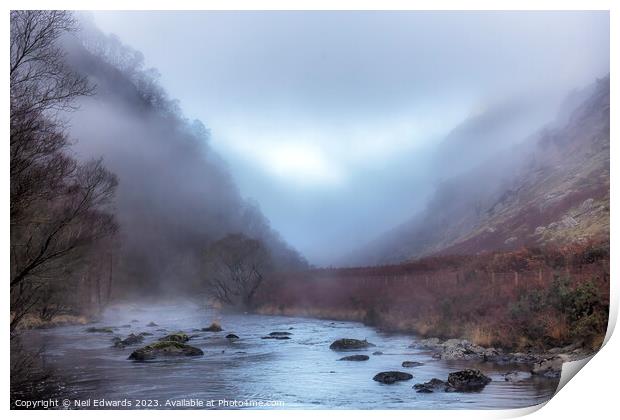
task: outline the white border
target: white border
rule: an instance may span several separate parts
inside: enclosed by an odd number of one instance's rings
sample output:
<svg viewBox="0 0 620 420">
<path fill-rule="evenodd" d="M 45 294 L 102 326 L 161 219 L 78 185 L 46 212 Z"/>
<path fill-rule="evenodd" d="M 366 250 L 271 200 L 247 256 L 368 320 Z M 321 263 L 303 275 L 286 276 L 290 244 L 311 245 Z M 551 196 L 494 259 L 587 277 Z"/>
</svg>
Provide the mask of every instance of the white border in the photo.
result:
<svg viewBox="0 0 620 420">
<path fill-rule="evenodd" d="M 464 419 L 507 418 L 516 417 L 531 413 L 533 418 L 559 417 L 581 419 L 617 412 L 617 386 L 614 380 L 618 374 L 618 361 L 615 355 L 620 353 L 620 345 L 617 338 L 609 335 L 615 326 L 618 310 L 618 298 L 616 258 L 616 225 L 612 215 L 611 224 L 612 235 L 611 298 L 610 327 L 604 349 L 592 359 L 576 379 L 571 381 L 541 409 L 541 407 L 511 410 L 469 411 L 407 411 L 403 410 L 347 411 L 320 413 L 309 410 L 288 411 L 284 410 L 209 411 L 209 412 L 188 411 L 171 413 L 162 411 L 128 411 L 111 413 L 104 411 L 79 412 L 75 411 L 29 412 L 13 411 L 9 414 L 17 418 L 62 417 L 80 417 L 106 418 L 110 415 L 144 418 L 163 418 L 171 415 L 190 418 L 219 417 L 239 418 L 247 416 L 266 419 L 288 419 L 292 415 L 299 419 L 313 419 L 320 414 L 338 416 L 408 418 L 414 417 L 451 419 L 457 416 Z M 593 0 L 589 1 L 573 0 L 471 0 L 467 1 L 449 0 L 424 1 L 420 0 L 384 0 L 380 1 L 358 0 L 300 0 L 296 1 L 270 0 L 239 0 L 217 1 L 176 0 L 172 2 L 157 0 L 144 1 L 94 0 L 90 1 L 64 0 L 53 1 L 29 0 L 11 1 L 3 2 L 5 10 L 0 19 L 4 30 L 1 57 L 8 62 L 9 17 L 8 10 L 15 9 L 125 10 L 311 10 L 387 10 L 391 9 L 402 10 L 610 10 L 611 30 L 611 138 L 616 138 L 617 128 L 614 122 L 618 120 L 618 85 L 616 78 L 618 59 L 618 30 L 620 7 L 611 0 Z M 9 99 L 8 74 L 2 89 L 5 106 L 2 110 L 5 138 L 1 163 L 4 177 L 0 185 L 2 205 L 1 209 L 5 230 L 2 235 L 0 256 L 4 269 L 9 271 L 9 192 L 8 143 Z M 5 333 L 5 341 L 1 350 L 4 362 L 2 389 L 6 411 L 9 407 L 9 336 Z M 611 165 L 612 188 L 611 195 L 611 207 L 615 209 L 618 202 L 613 186 L 618 178 L 618 169 Z M 4 296 L 2 313 L 9 314 L 9 298 L 7 289 L 2 292 Z M 612 141 L 611 152 L 611 162 L 617 162 L 616 148 Z"/>
</svg>

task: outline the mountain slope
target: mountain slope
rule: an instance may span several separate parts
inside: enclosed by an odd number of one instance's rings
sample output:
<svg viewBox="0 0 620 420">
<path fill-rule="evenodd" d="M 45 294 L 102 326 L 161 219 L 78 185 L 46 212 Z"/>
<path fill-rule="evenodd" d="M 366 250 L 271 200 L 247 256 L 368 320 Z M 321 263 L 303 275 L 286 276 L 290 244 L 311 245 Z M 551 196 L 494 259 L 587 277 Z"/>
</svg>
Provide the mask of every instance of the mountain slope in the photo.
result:
<svg viewBox="0 0 620 420">
<path fill-rule="evenodd" d="M 210 243 L 229 233 L 242 233 L 262 240 L 270 250 L 278 267 L 286 269 L 307 267 L 303 258 L 286 244 L 270 226 L 268 221 L 256 206 L 242 198 L 225 164 L 209 145 L 209 131 L 198 121 L 184 119 L 177 103 L 170 99 L 158 83 L 156 71 L 145 68 L 140 53 L 120 43 L 118 39 L 104 35 L 95 28 L 85 25 L 78 37 L 65 40 L 68 62 L 75 71 L 88 77 L 96 86 L 96 95 L 81 101 L 79 110 L 69 115 L 71 137 L 77 139 L 74 148 L 80 157 L 103 157 L 105 163 L 119 178 L 116 212 L 120 225 L 120 261 L 122 281 L 137 290 L 165 291 L 170 289 L 192 291 L 200 277 L 202 253 Z"/>
<path fill-rule="evenodd" d="M 495 157 L 464 175 L 444 182 L 437 190 L 425 211 L 357 251 L 351 260 L 353 264 L 367 265 L 393 263 L 430 254 L 462 253 L 469 254 L 495 250 L 509 250 L 524 246 L 560 245 L 591 240 L 608 240 L 609 229 L 609 75 L 584 92 L 588 93 L 571 97 L 586 97 L 579 105 L 566 105 L 574 111 L 559 117 L 557 121 L 531 139 Z"/>
</svg>

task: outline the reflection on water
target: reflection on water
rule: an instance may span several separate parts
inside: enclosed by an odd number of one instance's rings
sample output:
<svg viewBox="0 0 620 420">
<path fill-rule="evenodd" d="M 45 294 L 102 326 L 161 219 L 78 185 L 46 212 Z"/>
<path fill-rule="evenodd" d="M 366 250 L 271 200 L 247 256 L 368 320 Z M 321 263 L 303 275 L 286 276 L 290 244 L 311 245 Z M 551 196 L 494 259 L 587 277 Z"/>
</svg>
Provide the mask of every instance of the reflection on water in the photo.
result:
<svg viewBox="0 0 620 420">
<path fill-rule="evenodd" d="M 416 339 L 410 336 L 380 333 L 359 323 L 276 316 L 217 314 L 190 303 L 171 305 L 124 305 L 108 309 L 97 326 L 119 326 L 115 335 L 124 337 L 130 333 L 150 332 L 155 335 L 146 338 L 145 343 L 172 332 L 181 330 L 196 336 L 188 343 L 203 350 L 205 356 L 139 363 L 126 360 L 133 348 L 118 349 L 110 347 L 113 334 L 85 332 L 83 325 L 28 332 L 24 338 L 31 347 L 44 346 L 46 361 L 64 375 L 71 391 L 80 398 L 131 399 L 152 399 L 164 402 L 168 399 L 195 398 L 205 400 L 275 400 L 284 402 L 284 408 L 420 409 L 505 408 L 525 407 L 546 401 L 551 397 L 557 385 L 557 380 L 531 378 L 517 382 L 506 382 L 501 374 L 515 369 L 527 370 L 527 366 L 499 366 L 488 363 L 448 362 L 433 359 L 428 351 L 408 347 Z M 414 383 L 425 382 L 435 377 L 446 380 L 449 372 L 467 367 L 476 367 L 492 378 L 492 382 L 480 393 L 416 393 L 412 388 Z M 344 355 L 328 349 L 332 341 L 342 337 L 366 339 L 378 346 L 355 354 L 369 354 L 370 360 L 363 362 L 338 361 Z M 386 385 L 371 380 L 375 374 L 387 370 L 402 370 L 414 374 L 414 380 Z M 290 331 L 292 335 L 290 340 L 264 340 L 260 338 L 273 331 Z M 209 325 L 215 317 L 221 321 L 224 331 L 218 333 L 193 331 Z M 400 367 L 404 360 L 424 362 L 423 366 L 407 369 Z M 224 337 L 231 332 L 241 338 L 233 343 Z M 150 321 L 156 322 L 158 326 L 146 327 Z M 371 355 L 380 350 L 384 355 Z"/>
</svg>

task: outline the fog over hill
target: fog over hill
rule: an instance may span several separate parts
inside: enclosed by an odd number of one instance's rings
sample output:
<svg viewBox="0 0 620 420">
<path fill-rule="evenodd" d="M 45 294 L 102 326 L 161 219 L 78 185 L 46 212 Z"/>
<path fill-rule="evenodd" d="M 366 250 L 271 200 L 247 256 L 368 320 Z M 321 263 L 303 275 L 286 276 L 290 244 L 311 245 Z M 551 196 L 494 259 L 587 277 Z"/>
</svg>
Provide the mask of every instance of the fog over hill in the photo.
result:
<svg viewBox="0 0 620 420">
<path fill-rule="evenodd" d="M 102 11 L 91 14 L 98 27 L 143 52 L 145 63 L 161 70 L 161 83 L 179 103 L 186 115 L 203 120 L 211 131 L 210 145 L 225 160 L 242 196 L 255 199 L 273 227 L 314 265 L 336 265 L 343 256 L 422 211 L 442 182 L 459 176 L 517 144 L 553 120 L 568 92 L 581 89 L 609 72 L 609 17 L 605 11 L 536 12 L 518 11 L 280 11 L 124 12 Z"/>
<path fill-rule="evenodd" d="M 610 137 L 609 92 L 609 75 L 568 97 L 555 120 L 514 146 L 496 154 L 477 167 L 457 177 L 444 180 L 423 212 L 352 254 L 346 263 L 353 265 L 395 263 L 426 255 L 441 253 L 446 254 L 454 253 L 467 254 L 498 250 L 510 250 L 525 246 L 563 245 L 591 240 L 609 240 L 609 141 Z M 452 133 L 470 132 L 473 137 L 480 129 L 483 138 L 487 131 L 479 118 L 466 122 Z M 455 134 L 451 134 L 446 141 L 453 145 Z"/>
<path fill-rule="evenodd" d="M 155 70 L 145 68 L 141 53 L 123 44 L 119 39 L 105 35 L 87 22 L 82 22 L 82 29 L 74 36 L 67 36 L 64 43 L 68 61 L 74 71 L 87 76 L 96 86 L 95 95 L 80 100 L 75 111 L 67 115 L 71 137 L 76 139 L 73 149 L 80 158 L 102 157 L 107 167 L 118 176 L 119 182 L 116 203 L 116 212 L 120 227 L 120 274 L 130 288 L 140 289 L 141 293 L 191 290 L 199 280 L 200 258 L 208 244 L 230 233 L 241 233 L 263 240 L 270 249 L 280 269 L 304 268 L 306 261 L 279 237 L 255 203 L 242 198 L 226 164 L 210 145 L 209 131 L 201 121 L 185 119 L 175 100 L 170 99 L 158 82 Z"/>
</svg>

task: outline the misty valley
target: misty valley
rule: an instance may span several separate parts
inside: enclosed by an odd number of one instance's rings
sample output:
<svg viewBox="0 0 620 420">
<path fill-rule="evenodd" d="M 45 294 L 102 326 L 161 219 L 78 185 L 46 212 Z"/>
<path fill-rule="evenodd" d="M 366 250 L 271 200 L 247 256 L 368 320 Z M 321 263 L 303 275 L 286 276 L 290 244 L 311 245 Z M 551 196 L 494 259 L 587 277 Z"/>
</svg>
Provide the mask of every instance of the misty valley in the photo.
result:
<svg viewBox="0 0 620 420">
<path fill-rule="evenodd" d="M 11 409 L 500 409 L 528 407 L 547 402 L 556 392 L 565 363 L 589 358 L 602 347 L 607 330 L 610 294 L 610 86 L 608 50 L 591 47 L 609 42 L 609 23 L 602 12 L 557 13 L 511 12 L 460 14 L 456 12 L 81 12 L 10 11 L 10 297 Z M 165 36 L 175 51 L 162 52 L 156 31 L 163 17 L 171 20 Z M 433 34 L 432 48 L 412 41 L 418 33 Z M 459 40 L 457 21 L 478 35 Z M 535 38 L 551 25 L 566 36 Z M 426 56 L 440 71 L 426 70 L 417 57 Z M 521 34 L 516 22 L 531 22 L 532 34 Z M 451 47 L 457 38 L 473 59 Z M 511 48 L 496 49 L 494 33 Z M 330 38 L 308 37 L 320 27 Z M 551 74 L 559 68 L 574 68 L 559 78 Z M 188 30 L 200 45 L 186 46 Z M 367 43 L 368 51 L 353 47 L 358 38 Z M 516 72 L 511 63 L 525 60 L 529 63 Z M 461 60 L 462 70 L 452 69 L 449 60 Z M 378 27 L 379 38 L 367 38 Z"/>
</svg>

